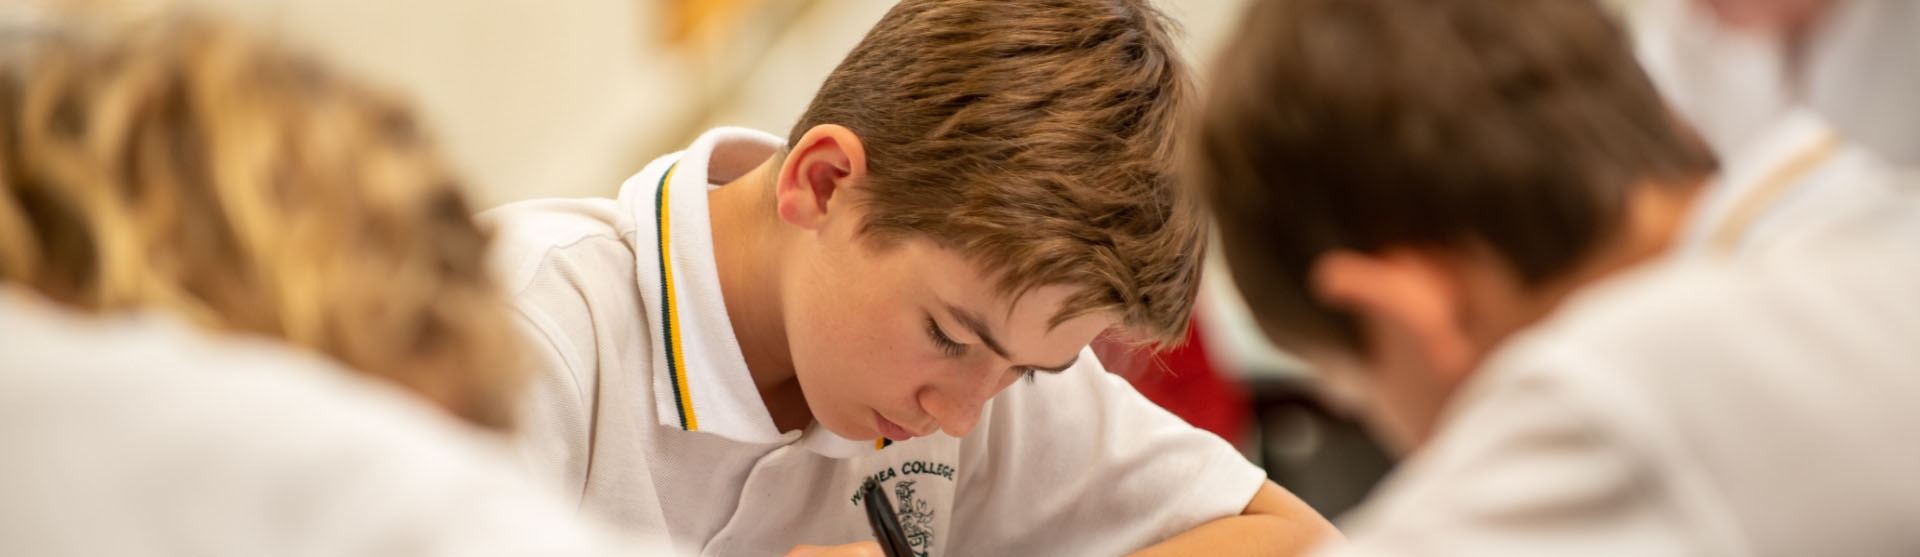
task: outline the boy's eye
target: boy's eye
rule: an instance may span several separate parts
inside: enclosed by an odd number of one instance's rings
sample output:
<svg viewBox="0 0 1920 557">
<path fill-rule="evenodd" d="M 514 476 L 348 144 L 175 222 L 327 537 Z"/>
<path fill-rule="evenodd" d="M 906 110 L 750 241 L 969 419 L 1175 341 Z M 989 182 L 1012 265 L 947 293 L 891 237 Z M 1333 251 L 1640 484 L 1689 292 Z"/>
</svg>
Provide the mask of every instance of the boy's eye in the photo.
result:
<svg viewBox="0 0 1920 557">
<path fill-rule="evenodd" d="M 964 354 L 966 346 L 954 340 L 945 333 L 932 318 L 928 317 L 926 321 L 928 335 L 938 349 L 949 358 L 956 358 Z"/>
</svg>

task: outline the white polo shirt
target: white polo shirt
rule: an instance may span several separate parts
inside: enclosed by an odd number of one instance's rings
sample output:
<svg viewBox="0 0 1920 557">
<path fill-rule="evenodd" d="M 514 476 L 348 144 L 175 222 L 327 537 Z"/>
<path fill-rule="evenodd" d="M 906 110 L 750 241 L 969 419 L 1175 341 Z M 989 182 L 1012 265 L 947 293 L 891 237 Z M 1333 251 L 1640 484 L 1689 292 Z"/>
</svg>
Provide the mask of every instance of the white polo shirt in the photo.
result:
<svg viewBox="0 0 1920 557">
<path fill-rule="evenodd" d="M 206 333 L 165 315 L 83 316 L 0 282 L 0 477 L 0 556 L 235 557 L 280 556 L 557 556 L 664 555 L 665 548 L 612 537 L 604 526 L 580 519 L 546 483 L 532 480 L 499 436 L 480 432 L 393 385 L 344 370 L 321 358 L 264 340 Z"/>
<path fill-rule="evenodd" d="M 655 160 L 622 186 L 618 199 L 553 199 L 510 204 L 482 215 L 497 227 L 499 262 L 539 364 L 540 384 L 524 428 L 529 455 L 537 467 L 563 479 L 582 504 L 650 537 L 671 538 L 678 548 L 706 555 L 778 555 L 799 544 L 837 544 L 874 539 L 855 493 L 866 481 L 877 481 L 892 498 L 914 548 L 919 555 L 1117 554 L 1147 546 L 1211 520 L 1239 514 L 1266 476 L 1226 442 L 1163 411 L 1103 369 L 1088 350 L 1067 372 L 1016 383 L 988 404 L 975 431 L 963 440 L 939 434 L 899 443 L 844 439 L 818 427 L 780 433 L 758 396 L 728 320 L 713 258 L 706 193 L 756 167 L 784 143 L 777 136 L 724 127 L 705 134 L 686 150 Z"/>
<path fill-rule="evenodd" d="M 1796 109 L 1770 121 L 1736 150 L 1722 157 L 1722 169 L 1698 198 L 1677 244 L 1682 256 L 1745 256 L 1799 244 L 1836 224 L 1899 198 L 1911 189 L 1898 168 L 1858 144 L 1844 140 L 1827 121 L 1809 110 Z"/>
<path fill-rule="evenodd" d="M 1920 404 L 1920 249 L 1920 205 L 1907 198 L 1809 241 L 1742 258 L 1673 258 L 1577 293 L 1553 317 L 1504 344 L 1448 404 L 1434 438 L 1407 460 L 1345 524 L 1349 543 L 1320 552 L 1323 557 L 1416 556 L 1759 556 L 1763 557 L 1920 555 L 1920 474 Z"/>
</svg>

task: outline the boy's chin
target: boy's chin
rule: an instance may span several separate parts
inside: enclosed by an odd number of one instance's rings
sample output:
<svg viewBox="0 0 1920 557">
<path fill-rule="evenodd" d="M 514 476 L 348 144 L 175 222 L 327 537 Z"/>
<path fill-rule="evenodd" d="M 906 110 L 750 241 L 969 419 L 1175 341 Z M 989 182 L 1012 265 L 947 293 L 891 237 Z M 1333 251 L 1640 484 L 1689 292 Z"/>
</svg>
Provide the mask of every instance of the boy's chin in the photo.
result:
<svg viewBox="0 0 1920 557">
<path fill-rule="evenodd" d="M 850 427 L 839 420 L 828 419 L 815 415 L 815 425 L 841 438 L 858 441 L 869 441 L 881 436 L 870 427 Z"/>
</svg>

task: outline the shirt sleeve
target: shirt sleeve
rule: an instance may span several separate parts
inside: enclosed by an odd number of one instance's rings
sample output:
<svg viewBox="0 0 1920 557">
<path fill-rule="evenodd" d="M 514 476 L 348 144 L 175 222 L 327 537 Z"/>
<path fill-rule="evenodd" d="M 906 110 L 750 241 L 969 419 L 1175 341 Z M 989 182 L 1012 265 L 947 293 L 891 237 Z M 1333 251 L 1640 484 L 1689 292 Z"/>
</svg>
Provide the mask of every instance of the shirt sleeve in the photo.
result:
<svg viewBox="0 0 1920 557">
<path fill-rule="evenodd" d="M 1599 409 L 1568 393 L 1565 387 L 1536 377 L 1503 383 L 1471 397 L 1417 456 L 1403 463 L 1352 520 L 1342 522 L 1349 541 L 1343 546 L 1323 548 L 1316 557 L 1431 556 L 1669 556 L 1717 554 L 1705 548 L 1690 546 L 1685 517 L 1663 494 L 1671 491 L 1657 484 L 1657 474 L 1597 417 Z"/>
<path fill-rule="evenodd" d="M 1090 350 L 1081 352 L 1079 363 L 1063 373 L 1016 384 L 995 398 L 977 430 L 963 443 L 961 479 L 957 486 L 953 554 L 1012 555 L 1071 554 L 1120 554 L 1149 546 L 1213 520 L 1240 514 L 1265 481 L 1264 471 L 1253 465 L 1228 442 L 1211 433 L 1194 427 L 1142 397 L 1124 379 L 1106 372 Z"/>
<path fill-rule="evenodd" d="M 557 482 L 562 493 L 576 504 L 580 503 L 585 486 L 591 450 L 590 415 L 583 383 L 558 343 L 543 325 L 540 314 L 521 308 L 516 315 L 527 363 L 535 369 L 527 396 L 523 399 L 517 429 L 520 453 L 532 471 L 547 481 Z"/>
</svg>

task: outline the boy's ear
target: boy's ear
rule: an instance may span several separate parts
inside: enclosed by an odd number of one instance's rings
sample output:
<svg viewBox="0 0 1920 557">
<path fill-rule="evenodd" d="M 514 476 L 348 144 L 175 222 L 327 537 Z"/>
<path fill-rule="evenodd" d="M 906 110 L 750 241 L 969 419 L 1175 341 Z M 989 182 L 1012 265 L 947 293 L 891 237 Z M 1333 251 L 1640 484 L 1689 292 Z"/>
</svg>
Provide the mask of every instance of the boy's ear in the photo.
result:
<svg viewBox="0 0 1920 557">
<path fill-rule="evenodd" d="M 1364 324 L 1370 351 L 1410 349 L 1429 368 L 1457 381 L 1471 371 L 1475 349 L 1462 323 L 1462 312 L 1467 309 L 1460 278 L 1452 275 L 1453 268 L 1438 257 L 1421 250 L 1398 249 L 1372 255 L 1342 249 L 1318 257 L 1309 270 L 1309 289 L 1321 303 L 1350 312 Z M 1411 346 L 1381 346 L 1388 342 L 1407 343 Z"/>
<path fill-rule="evenodd" d="M 864 182 L 867 171 L 864 149 L 858 136 L 841 125 L 824 124 L 810 128 L 790 150 L 779 171 L 775 189 L 778 212 L 782 220 L 806 229 L 819 229 L 828 221 L 831 200 Z"/>
</svg>

